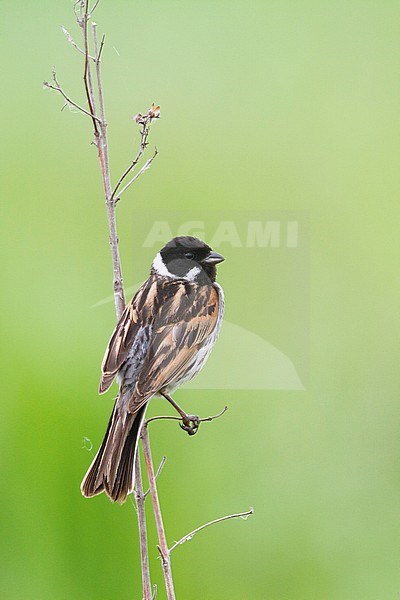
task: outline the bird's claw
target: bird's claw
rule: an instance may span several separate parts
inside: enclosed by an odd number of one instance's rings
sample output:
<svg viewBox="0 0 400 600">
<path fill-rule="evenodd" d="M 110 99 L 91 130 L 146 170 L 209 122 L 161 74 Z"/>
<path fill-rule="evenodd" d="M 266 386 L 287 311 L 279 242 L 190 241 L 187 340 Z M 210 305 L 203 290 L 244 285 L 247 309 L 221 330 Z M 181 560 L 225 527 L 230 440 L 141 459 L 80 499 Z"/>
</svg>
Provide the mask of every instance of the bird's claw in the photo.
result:
<svg viewBox="0 0 400 600">
<path fill-rule="evenodd" d="M 182 423 L 180 423 L 180 427 L 190 435 L 194 435 L 197 433 L 200 423 L 200 418 L 196 415 L 187 415 L 182 419 Z"/>
</svg>

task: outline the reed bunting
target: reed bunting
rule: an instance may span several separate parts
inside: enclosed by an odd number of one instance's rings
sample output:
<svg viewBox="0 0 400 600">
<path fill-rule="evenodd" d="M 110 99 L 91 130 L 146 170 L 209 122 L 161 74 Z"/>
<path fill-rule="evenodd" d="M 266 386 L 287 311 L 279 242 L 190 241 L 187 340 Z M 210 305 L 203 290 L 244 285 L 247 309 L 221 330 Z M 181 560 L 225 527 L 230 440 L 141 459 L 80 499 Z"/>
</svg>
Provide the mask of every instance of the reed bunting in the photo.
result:
<svg viewBox="0 0 400 600">
<path fill-rule="evenodd" d="M 180 386 L 194 377 L 204 365 L 218 336 L 224 312 L 224 298 L 222 289 L 216 282 L 216 265 L 224 260 L 223 256 L 215 252 L 204 242 L 194 237 L 182 236 L 173 239 L 162 248 L 153 261 L 149 277 L 126 307 L 112 335 L 104 356 L 99 390 L 101 394 L 107 391 L 116 377 L 119 387 L 119 391 L 103 442 L 81 484 L 82 495 L 91 497 L 104 491 L 112 501 L 124 502 L 128 494 L 133 491 L 134 477 L 134 464 L 138 441 L 148 402 L 156 393 L 164 396 L 179 410 L 183 420 L 183 427 L 190 433 L 195 433 L 198 426 L 195 417 L 185 414 L 174 402 L 170 395 Z"/>
</svg>

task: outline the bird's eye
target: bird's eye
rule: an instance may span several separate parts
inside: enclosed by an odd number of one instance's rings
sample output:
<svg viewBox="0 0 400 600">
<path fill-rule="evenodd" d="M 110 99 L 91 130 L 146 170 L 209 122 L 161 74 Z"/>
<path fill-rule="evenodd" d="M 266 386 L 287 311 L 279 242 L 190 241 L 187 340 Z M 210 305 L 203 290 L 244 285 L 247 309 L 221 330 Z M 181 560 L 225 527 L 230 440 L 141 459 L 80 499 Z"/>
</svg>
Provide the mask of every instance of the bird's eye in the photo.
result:
<svg viewBox="0 0 400 600">
<path fill-rule="evenodd" d="M 191 252 L 186 252 L 185 255 L 185 257 L 189 259 L 193 259 L 194 258 L 194 254 Z"/>
</svg>

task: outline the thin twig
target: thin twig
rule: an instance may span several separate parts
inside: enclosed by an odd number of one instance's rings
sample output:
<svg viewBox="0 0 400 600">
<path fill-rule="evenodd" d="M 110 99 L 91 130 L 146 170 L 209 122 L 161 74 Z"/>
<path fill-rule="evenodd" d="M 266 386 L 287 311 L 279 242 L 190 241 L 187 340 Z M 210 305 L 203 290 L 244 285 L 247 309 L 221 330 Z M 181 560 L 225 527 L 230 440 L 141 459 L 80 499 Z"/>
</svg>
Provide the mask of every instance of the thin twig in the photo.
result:
<svg viewBox="0 0 400 600">
<path fill-rule="evenodd" d="M 60 93 L 63 98 L 65 99 L 66 103 L 74 107 L 81 112 L 92 118 L 95 122 L 100 122 L 96 115 L 88 111 L 79 105 L 70 98 L 64 91 L 59 82 L 55 71 L 53 71 L 52 76 L 55 85 L 53 85 L 46 81 L 44 82 L 44 86 L 50 89 L 52 89 Z"/>
<path fill-rule="evenodd" d="M 151 422 L 157 420 L 173 420 L 182 421 L 181 417 L 177 416 L 164 415 L 162 416 L 158 416 L 152 417 L 146 420 L 146 425 L 147 425 Z M 228 410 L 228 406 L 225 406 L 218 414 L 204 418 L 200 418 L 198 422 L 209 422 L 216 419 L 220 417 Z"/>
<path fill-rule="evenodd" d="M 96 9 L 100 1 L 101 0 L 96 0 L 96 1 L 91 10 L 90 13 L 92 15 Z"/>
<path fill-rule="evenodd" d="M 141 155 L 140 150 L 137 156 L 131 163 L 123 173 L 120 178 L 115 187 L 112 194 L 112 198 L 114 199 L 120 186 L 123 181 L 136 165 Z"/>
<path fill-rule="evenodd" d="M 95 95 L 93 86 L 91 65 L 89 61 L 89 55 L 85 55 L 85 67 L 84 78 L 85 88 L 87 95 L 88 105 L 92 107 L 92 111 L 97 117 L 96 102 Z M 98 146 L 98 138 L 100 134 L 98 127 L 94 127 L 95 145 Z M 84 31 L 83 29 L 85 43 L 85 47 L 89 53 L 89 49 L 87 35 L 87 27 L 85 27 Z M 99 118 L 99 122 L 101 126 L 101 121 Z"/>
<path fill-rule="evenodd" d="M 227 520 L 235 518 L 240 518 L 245 519 L 249 516 L 254 514 L 254 509 L 251 507 L 248 511 L 244 512 L 231 514 L 226 516 L 215 519 L 195 529 L 183 537 L 178 541 L 174 543 L 172 547 L 168 550 L 170 554 L 175 548 L 189 540 L 197 533 L 202 530 L 214 524 Z"/>
<path fill-rule="evenodd" d="M 95 101 L 91 76 L 91 72 L 89 58 L 88 22 L 90 17 L 88 11 L 89 0 L 86 1 L 84 14 L 79 23 L 82 29 L 82 32 L 84 44 L 84 54 L 85 58 L 84 65 L 84 72 L 83 79 L 90 113 L 96 116 Z M 97 144 L 97 140 L 100 134 L 99 127 L 97 121 L 93 118 L 94 133 L 96 140 L 96 146 Z M 101 114 L 99 122 L 101 126 Z M 99 158 L 101 159 L 99 152 Z"/>
<path fill-rule="evenodd" d="M 151 164 L 157 155 L 158 151 L 156 147 L 153 156 L 149 158 L 143 166 L 133 178 L 118 192 L 118 196 L 114 200 L 118 201 L 122 195 L 144 172 L 150 168 Z"/>
<path fill-rule="evenodd" d="M 161 461 L 155 474 L 155 481 L 157 481 L 165 465 L 167 458 L 166 456 L 163 456 Z M 144 498 L 146 498 L 150 492 L 150 488 L 149 487 L 145 493 L 144 491 Z"/>
<path fill-rule="evenodd" d="M 151 121 L 149 118 L 145 118 L 142 123 L 142 128 L 140 132 L 141 138 L 139 149 L 136 157 L 127 168 L 123 173 L 119 179 L 113 191 L 112 196 L 113 199 L 117 197 L 116 195 L 119 188 L 124 180 L 128 175 L 135 167 L 138 163 L 144 152 L 149 142 L 147 142 L 150 130 Z M 120 196 L 121 194 L 117 195 Z"/>
<path fill-rule="evenodd" d="M 61 28 L 68 42 L 80 53 L 85 56 L 85 51 L 81 48 L 78 45 L 74 40 L 73 38 L 67 29 L 63 26 L 61 26 Z M 95 61 L 94 57 L 89 55 L 89 59 Z"/>
<path fill-rule="evenodd" d="M 143 492 L 139 451 L 138 450 L 135 465 L 135 495 L 137 511 L 141 559 L 142 584 L 143 592 L 143 600 L 151 600 L 152 598 L 149 564 L 147 541 L 147 530 L 144 504 L 146 495 Z"/>
<path fill-rule="evenodd" d="M 101 57 L 102 51 L 104 47 L 105 39 L 105 34 L 103 34 L 102 39 L 100 44 L 100 48 L 98 53 L 97 60 L 99 62 L 101 61 Z"/>
<path fill-rule="evenodd" d="M 159 542 L 158 548 L 160 553 L 162 566 L 163 570 L 167 596 L 168 600 L 175 600 L 175 595 L 172 574 L 170 558 L 163 521 L 158 495 L 153 464 L 149 437 L 146 423 L 143 424 L 141 435 L 142 443 L 147 472 L 155 519 Z"/>
<path fill-rule="evenodd" d="M 95 57 L 96 73 L 98 90 L 99 104 L 101 123 L 104 128 L 104 134 L 107 126 L 105 118 L 105 112 L 104 103 L 102 82 L 100 64 L 100 53 L 104 45 L 104 41 L 105 37 L 102 37 L 101 46 L 101 50 L 99 50 L 98 40 L 97 35 L 97 24 L 92 22 L 92 29 L 94 48 Z M 104 141 L 104 145 L 108 150 L 107 139 L 105 136 Z M 103 130 L 102 133 L 103 136 Z M 107 158 L 108 161 L 108 155 Z"/>
<path fill-rule="evenodd" d="M 76 0 L 74 3 L 73 8 L 76 19 L 79 25 L 81 25 L 81 23 L 83 15 L 83 4 L 84 4 L 83 0 Z M 78 14 L 78 8 L 79 10 L 79 17 Z"/>
</svg>

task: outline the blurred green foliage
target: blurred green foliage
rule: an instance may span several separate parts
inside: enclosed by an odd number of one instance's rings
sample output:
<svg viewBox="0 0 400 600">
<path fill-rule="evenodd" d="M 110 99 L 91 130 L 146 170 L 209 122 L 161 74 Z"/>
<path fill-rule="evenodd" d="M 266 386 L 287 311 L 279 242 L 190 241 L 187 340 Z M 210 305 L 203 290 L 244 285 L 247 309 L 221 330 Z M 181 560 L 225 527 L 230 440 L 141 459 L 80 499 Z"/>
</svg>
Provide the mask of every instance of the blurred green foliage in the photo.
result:
<svg viewBox="0 0 400 600">
<path fill-rule="evenodd" d="M 113 176 L 126 166 L 139 134 L 130 117 L 154 101 L 162 106 L 162 119 L 153 127 L 152 140 L 161 151 L 153 166 L 119 205 L 118 216 L 126 286 L 146 278 L 149 265 L 138 257 L 132 233 L 136 209 L 203 211 L 212 220 L 212 210 L 308 210 L 311 234 L 310 279 L 303 291 L 310 298 L 309 381 L 305 392 L 181 390 L 176 397 L 193 411 L 207 416 L 229 403 L 230 412 L 189 439 L 172 424 L 153 424 L 152 443 L 156 463 L 164 453 L 169 458 L 158 485 L 170 542 L 207 520 L 254 505 L 255 515 L 246 522 L 232 521 L 212 527 L 175 551 L 173 562 L 178 598 L 248 600 L 390 600 L 398 593 L 398 497 L 396 460 L 399 375 L 398 363 L 399 77 L 399 6 L 397 2 L 341 1 L 140 1 L 102 0 L 95 18 L 108 37 L 103 59 Z M 96 393 L 101 357 L 114 323 L 113 304 L 90 308 L 111 290 L 111 271 L 104 204 L 89 119 L 61 109 L 62 99 L 40 87 L 56 64 L 60 81 L 73 97 L 82 101 L 82 57 L 69 46 L 58 26 L 63 24 L 76 36 L 71 1 L 2 3 L 2 195 L 3 199 L 2 234 L 3 395 L 0 444 L 2 486 L 0 596 L 8 600 L 121 599 L 140 598 L 136 520 L 133 505 L 113 506 L 102 496 L 88 502 L 81 497 L 78 486 L 91 458 L 81 445 L 85 435 L 98 446 L 111 410 L 112 394 L 100 399 Z M 219 277 L 227 295 L 227 319 L 246 327 L 248 294 L 264 277 L 263 268 L 226 262 Z M 279 328 L 290 339 L 291 323 L 265 292 L 259 309 L 260 329 Z M 161 600 L 164 594 L 153 523 L 149 515 L 151 567 Z M 277 268 L 268 271 L 271 289 L 286 275 Z M 154 400 L 151 413 L 165 410 L 161 400 Z"/>
</svg>

